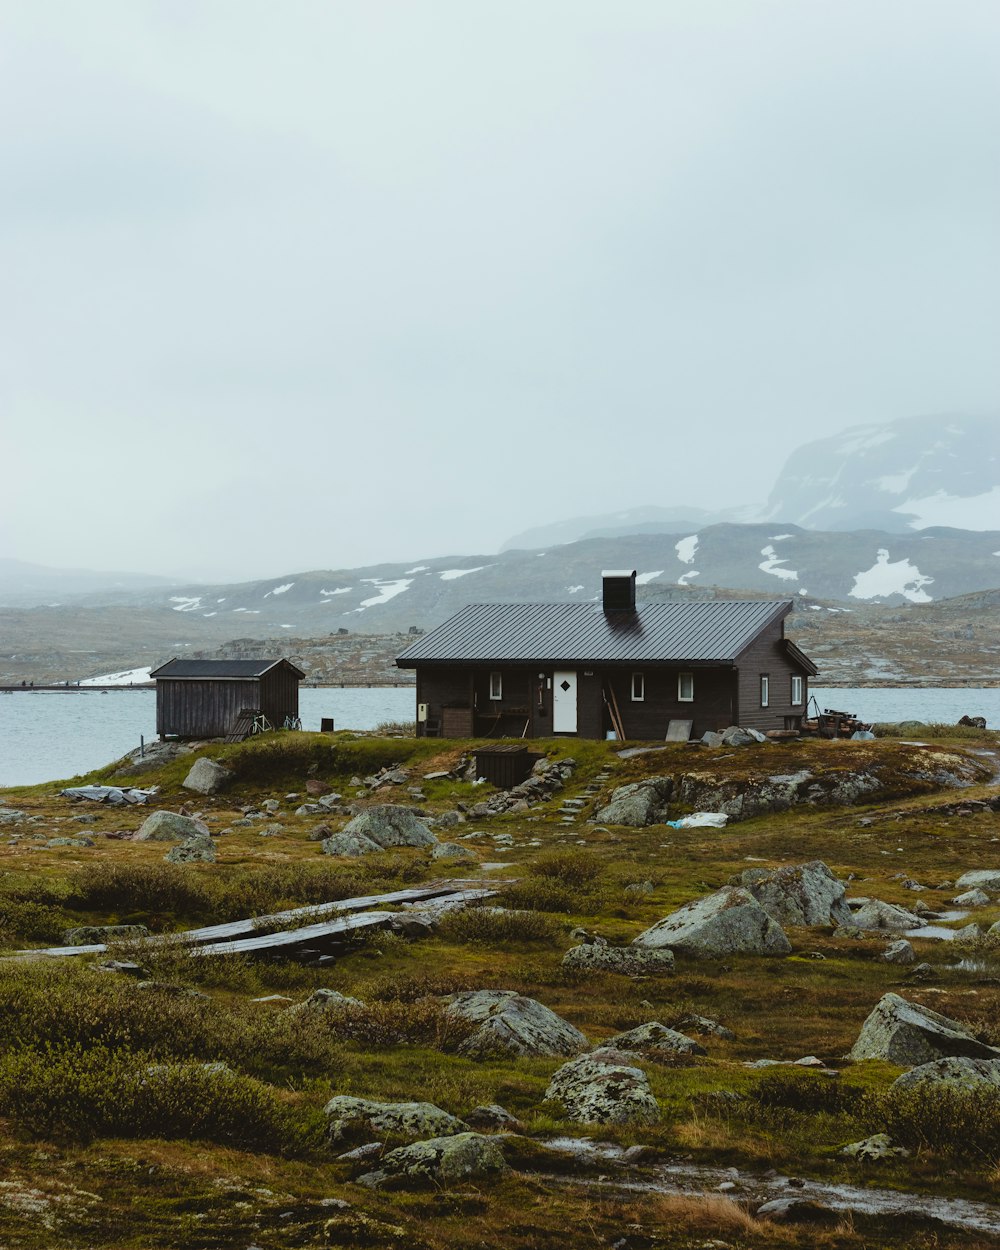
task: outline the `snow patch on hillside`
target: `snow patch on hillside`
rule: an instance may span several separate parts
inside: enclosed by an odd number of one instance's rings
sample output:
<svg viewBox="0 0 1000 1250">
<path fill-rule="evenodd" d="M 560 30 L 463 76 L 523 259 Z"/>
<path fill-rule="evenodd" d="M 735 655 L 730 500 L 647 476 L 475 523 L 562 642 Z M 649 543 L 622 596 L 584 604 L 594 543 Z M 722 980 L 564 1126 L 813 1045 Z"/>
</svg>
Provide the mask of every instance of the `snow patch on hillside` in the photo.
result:
<svg viewBox="0 0 1000 1250">
<path fill-rule="evenodd" d="M 973 496 L 962 497 L 939 491 L 926 497 L 909 499 L 895 506 L 892 511 L 905 514 L 915 514 L 910 523 L 911 528 L 918 530 L 934 526 L 940 526 L 972 530 L 1000 530 L 1000 485 L 989 491 Z"/>
<path fill-rule="evenodd" d="M 169 601 L 177 606 L 172 609 L 179 612 L 185 612 L 198 610 L 201 606 L 202 596 L 193 597 L 171 596 Z"/>
<path fill-rule="evenodd" d="M 126 686 L 138 683 L 149 682 L 152 669 L 148 666 L 90 678 L 82 680 L 77 683 L 80 687 L 101 686 Z"/>
<path fill-rule="evenodd" d="M 781 534 L 770 536 L 771 542 L 785 541 L 794 537 L 794 535 L 790 533 L 781 533 Z"/>
<path fill-rule="evenodd" d="M 450 569 L 439 572 L 439 578 L 446 581 L 455 580 L 464 576 L 480 571 L 491 566 L 479 566 L 474 568 L 464 569 Z"/>
<path fill-rule="evenodd" d="M 662 575 L 664 571 L 663 569 L 654 571 L 642 573 L 636 576 L 636 585 L 646 585 Z"/>
<path fill-rule="evenodd" d="M 361 581 L 371 584 L 378 589 L 378 593 L 362 601 L 359 607 L 353 610 L 360 613 L 370 607 L 377 606 L 387 602 L 408 589 L 412 583 L 412 579 L 404 578 L 393 580 L 387 580 L 375 578 L 365 578 Z"/>
<path fill-rule="evenodd" d="M 295 582 L 279 585 L 264 595 L 265 598 L 280 595 L 285 593 L 293 587 Z"/>
<path fill-rule="evenodd" d="M 327 599 L 334 596 L 350 593 L 353 588 L 351 587 L 339 587 L 332 590 L 321 589 L 319 593 L 323 597 Z"/>
<path fill-rule="evenodd" d="M 933 600 L 922 587 L 933 583 L 933 578 L 925 576 L 907 558 L 891 563 L 888 549 L 880 548 L 877 553 L 876 563 L 869 569 L 856 574 L 853 586 L 848 595 L 860 599 L 871 599 L 899 594 L 913 603 L 927 603 Z"/>
<path fill-rule="evenodd" d="M 798 572 L 793 570 L 779 567 L 787 562 L 787 558 L 778 558 L 774 546 L 768 545 L 759 552 L 766 558 L 757 566 L 761 571 L 786 580 L 798 580 Z"/>
<path fill-rule="evenodd" d="M 920 466 L 916 465 L 901 473 L 884 475 L 873 480 L 871 484 L 885 492 L 893 494 L 900 494 L 907 488 L 912 478 L 918 471 Z"/>
<path fill-rule="evenodd" d="M 700 572 L 696 570 L 692 570 L 685 573 L 678 579 L 677 584 L 683 586 L 688 585 L 690 579 L 700 576 Z"/>
<path fill-rule="evenodd" d="M 239 607 L 233 610 L 234 613 L 256 614 L 260 614 L 260 609 L 250 609 L 243 607 Z"/>
<path fill-rule="evenodd" d="M 694 561 L 699 542 L 699 536 L 696 534 L 684 538 L 678 541 L 675 545 L 675 550 L 680 561 L 687 564 L 692 564 Z"/>
<path fill-rule="evenodd" d="M 567 594 L 575 594 L 585 589 L 584 585 L 575 585 L 567 588 Z"/>
</svg>

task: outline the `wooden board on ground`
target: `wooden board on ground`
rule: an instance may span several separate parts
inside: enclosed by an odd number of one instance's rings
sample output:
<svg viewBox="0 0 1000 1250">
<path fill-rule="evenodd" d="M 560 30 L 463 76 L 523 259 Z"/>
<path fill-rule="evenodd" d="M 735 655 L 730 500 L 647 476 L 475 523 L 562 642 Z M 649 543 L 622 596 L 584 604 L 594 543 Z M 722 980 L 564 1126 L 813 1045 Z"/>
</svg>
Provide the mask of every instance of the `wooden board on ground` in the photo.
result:
<svg viewBox="0 0 1000 1250">
<path fill-rule="evenodd" d="M 666 742 L 680 742 L 685 743 L 690 740 L 693 724 L 693 720 L 687 720 L 673 719 L 669 721 L 665 739 Z"/>
<path fill-rule="evenodd" d="M 141 941 L 153 944 L 170 944 L 194 946 L 251 936 L 263 925 L 292 927 L 301 919 L 311 916 L 328 916 L 332 913 L 362 912 L 374 907 L 411 904 L 458 896 L 469 902 L 477 884 L 467 880 L 440 881 L 383 894 L 356 897 L 292 909 L 273 914 L 173 933 L 153 935 Z M 56 957 L 105 954 L 108 949 L 107 944 L 89 944 L 84 945 L 24 950 L 15 953 L 13 958 Z M 481 898 L 496 891 L 489 890 L 480 892 Z"/>
</svg>

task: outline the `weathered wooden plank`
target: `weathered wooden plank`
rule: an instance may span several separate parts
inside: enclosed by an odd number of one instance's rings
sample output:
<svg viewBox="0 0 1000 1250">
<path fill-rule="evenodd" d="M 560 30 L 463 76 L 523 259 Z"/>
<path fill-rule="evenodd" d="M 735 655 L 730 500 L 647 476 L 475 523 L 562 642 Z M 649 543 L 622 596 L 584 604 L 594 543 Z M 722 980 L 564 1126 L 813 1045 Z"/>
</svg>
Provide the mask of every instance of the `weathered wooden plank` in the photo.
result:
<svg viewBox="0 0 1000 1250">
<path fill-rule="evenodd" d="M 153 935 L 145 941 L 154 944 L 196 945 L 253 935 L 259 926 L 265 924 L 280 925 L 287 922 L 290 926 L 306 916 L 362 911 L 377 906 L 414 903 L 469 893 L 475 883 L 463 880 L 440 881 L 378 895 L 361 896 L 291 909 L 273 914 L 173 933 Z M 106 953 L 108 948 L 105 943 L 17 951 L 12 957 L 69 957 L 79 955 L 96 955 Z M 496 891 L 488 890 L 477 893 L 476 897 L 484 897 Z"/>
</svg>

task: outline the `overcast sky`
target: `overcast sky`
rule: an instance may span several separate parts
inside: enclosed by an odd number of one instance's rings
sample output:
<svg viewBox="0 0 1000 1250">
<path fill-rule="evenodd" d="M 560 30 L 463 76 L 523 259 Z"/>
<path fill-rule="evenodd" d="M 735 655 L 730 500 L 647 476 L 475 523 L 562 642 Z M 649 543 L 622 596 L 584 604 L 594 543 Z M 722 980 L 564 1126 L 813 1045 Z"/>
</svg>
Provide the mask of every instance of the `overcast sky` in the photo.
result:
<svg viewBox="0 0 1000 1250">
<path fill-rule="evenodd" d="M 791 448 L 849 425 L 926 413 L 996 410 L 1000 384 L 997 344 L 1000 286 L 1000 9 L 995 0 L 406 0 L 0 0 L 0 417 L 3 427 L 0 554 L 41 563 L 232 579 L 434 555 L 489 552 L 526 526 L 642 504 L 720 506 L 763 501 Z"/>
</svg>

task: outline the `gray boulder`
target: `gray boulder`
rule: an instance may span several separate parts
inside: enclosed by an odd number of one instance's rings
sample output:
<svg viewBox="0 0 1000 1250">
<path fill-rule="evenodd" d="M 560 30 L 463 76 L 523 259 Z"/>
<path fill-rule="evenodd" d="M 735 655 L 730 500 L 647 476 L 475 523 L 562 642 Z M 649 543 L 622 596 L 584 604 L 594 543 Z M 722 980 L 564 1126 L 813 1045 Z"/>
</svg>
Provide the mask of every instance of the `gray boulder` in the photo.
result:
<svg viewBox="0 0 1000 1250">
<path fill-rule="evenodd" d="M 859 1161 L 874 1162 L 889 1158 L 899 1157 L 904 1158 L 909 1156 L 910 1151 L 905 1148 L 893 1146 L 891 1138 L 884 1132 L 844 1146 L 839 1153 L 846 1157 L 855 1159 Z"/>
<path fill-rule="evenodd" d="M 344 828 L 343 834 L 362 835 L 384 849 L 395 847 L 426 847 L 435 845 L 437 840 L 427 827 L 409 808 L 388 804 L 370 806 L 351 819 Z"/>
<path fill-rule="evenodd" d="M 222 791 L 231 783 L 234 775 L 231 770 L 206 757 L 201 757 L 195 762 L 182 783 L 183 787 L 203 795 L 213 795 Z"/>
<path fill-rule="evenodd" d="M 290 1010 L 300 1011 L 304 1010 L 319 1011 L 340 1011 L 353 1008 L 364 1008 L 364 1003 L 360 1000 L 335 990 L 323 987 L 314 991 L 302 1003 L 294 1005 Z"/>
<path fill-rule="evenodd" d="M 333 1097 L 323 1109 L 328 1122 L 327 1135 L 331 1142 L 338 1143 L 363 1131 L 417 1138 L 429 1135 L 447 1135 L 461 1132 L 468 1127 L 458 1118 L 428 1102 L 389 1102 L 341 1095 Z"/>
<path fill-rule="evenodd" d="M 69 946 L 79 946 L 97 944 L 105 944 L 116 941 L 125 941 L 149 937 L 149 929 L 143 924 L 123 924 L 121 925 L 83 926 L 67 929 L 62 936 L 63 944 Z"/>
<path fill-rule="evenodd" d="M 917 959 L 913 948 L 909 941 L 902 939 L 890 944 L 881 954 L 880 959 L 884 962 L 897 965 L 906 965 L 913 964 Z"/>
<path fill-rule="evenodd" d="M 454 842 L 443 842 L 433 847 L 431 854 L 433 859 L 449 859 L 457 861 L 477 860 L 477 856 L 471 849 Z"/>
<path fill-rule="evenodd" d="M 647 950 L 635 947 L 615 947 L 593 943 L 586 943 L 574 947 L 567 951 L 562 961 L 562 967 L 606 971 L 628 976 L 668 975 L 674 971 L 674 956 L 671 950 Z"/>
<path fill-rule="evenodd" d="M 953 899 L 953 903 L 960 907 L 969 908 L 981 907 L 989 905 L 991 901 L 989 894 L 979 888 L 975 888 L 964 892 Z"/>
<path fill-rule="evenodd" d="M 208 828 L 202 821 L 165 810 L 157 810 L 146 818 L 135 835 L 135 841 L 183 841 L 198 835 L 208 836 L 209 832 Z"/>
<path fill-rule="evenodd" d="M 585 1123 L 608 1124 L 653 1124 L 660 1120 L 660 1111 L 645 1073 L 629 1061 L 632 1057 L 610 1049 L 603 1049 L 572 1060 L 556 1070 L 545 1093 L 545 1099 L 561 1102 L 569 1119 Z"/>
<path fill-rule="evenodd" d="M 357 857 L 381 851 L 382 847 L 361 833 L 348 833 L 346 830 L 323 839 L 321 847 L 324 854 L 343 857 Z"/>
<path fill-rule="evenodd" d="M 1000 892 L 1000 869 L 989 869 L 985 870 L 976 870 L 968 872 L 959 877 L 955 884 L 957 889 L 979 889 L 990 892 Z"/>
<path fill-rule="evenodd" d="M 906 1089 L 929 1085 L 943 1085 L 949 1088 L 979 1091 L 991 1087 L 1000 1089 L 1000 1057 L 993 1059 L 980 1059 L 961 1056 L 939 1059 L 920 1065 L 903 1074 L 893 1082 L 893 1088 Z"/>
<path fill-rule="evenodd" d="M 909 1002 L 895 993 L 887 993 L 877 1004 L 863 1024 L 858 1038 L 847 1057 L 852 1060 L 881 1059 L 904 1067 L 913 1067 L 947 1057 L 960 1056 L 979 1059 L 1000 1058 L 1000 1051 L 977 1040 L 967 1027 L 926 1007 Z"/>
<path fill-rule="evenodd" d="M 747 731 L 737 726 L 730 726 L 722 732 L 722 741 L 723 745 L 731 747 L 739 747 L 751 745 L 755 742 L 755 738 Z"/>
<path fill-rule="evenodd" d="M 217 857 L 215 844 L 210 835 L 206 833 L 196 835 L 189 838 L 181 844 L 170 849 L 164 857 L 167 862 L 178 864 L 200 862 L 215 863 Z"/>
<path fill-rule="evenodd" d="M 723 734 L 710 730 L 705 732 L 700 740 L 701 744 L 708 747 L 719 747 L 723 745 Z"/>
<path fill-rule="evenodd" d="M 876 899 L 871 899 L 853 914 L 846 923 L 855 928 L 876 931 L 884 930 L 893 931 L 905 931 L 920 927 L 922 921 L 916 914 L 899 906 Z"/>
<path fill-rule="evenodd" d="M 397 1148 L 384 1156 L 379 1170 L 359 1176 L 356 1182 L 369 1188 L 378 1188 L 392 1178 L 431 1182 L 436 1185 L 448 1185 L 502 1173 L 508 1170 L 499 1139 L 472 1132 L 460 1132 L 450 1135 L 433 1138 Z"/>
<path fill-rule="evenodd" d="M 789 954 L 792 948 L 782 929 L 747 890 L 739 887 L 725 887 L 710 895 L 687 904 L 635 938 L 632 945 L 653 949 L 667 947 L 696 957 L 709 958 L 739 953 L 775 956 Z"/>
<path fill-rule="evenodd" d="M 589 1043 L 584 1034 L 541 1003 L 512 991 L 494 990 L 460 992 L 447 1000 L 446 1010 L 450 1014 L 479 1025 L 475 1032 L 461 1044 L 460 1053 L 472 1056 L 493 1054 L 499 1051 L 517 1055 L 541 1056 L 574 1055 L 589 1049 Z"/>
<path fill-rule="evenodd" d="M 845 901 L 845 887 L 822 861 L 818 860 L 795 866 L 784 866 L 774 870 L 748 869 L 732 882 L 748 890 L 772 918 L 783 925 L 806 926 L 824 926 L 851 923 L 851 913 Z"/>
<path fill-rule="evenodd" d="M 636 1051 L 642 1053 L 652 1051 L 669 1051 L 679 1054 L 695 1056 L 707 1054 L 706 1048 L 684 1034 L 654 1021 L 639 1026 L 633 1029 L 610 1038 L 605 1044 L 609 1048 L 621 1051 Z"/>
<path fill-rule="evenodd" d="M 594 814 L 591 822 L 641 827 L 663 822 L 667 817 L 669 804 L 674 784 L 670 777 L 654 777 L 613 790 L 610 802 Z"/>
</svg>

